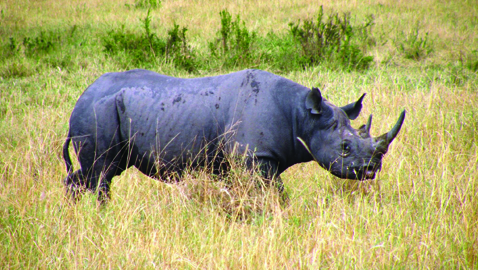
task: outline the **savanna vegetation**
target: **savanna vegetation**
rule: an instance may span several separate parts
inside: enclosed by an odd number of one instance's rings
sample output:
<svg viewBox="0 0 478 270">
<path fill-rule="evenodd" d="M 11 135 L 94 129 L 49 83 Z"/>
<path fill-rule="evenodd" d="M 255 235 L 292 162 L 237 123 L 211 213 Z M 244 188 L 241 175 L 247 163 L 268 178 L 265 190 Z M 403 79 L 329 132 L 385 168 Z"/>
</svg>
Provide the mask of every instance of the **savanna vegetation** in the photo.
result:
<svg viewBox="0 0 478 270">
<path fill-rule="evenodd" d="M 252 1 L 84 0 L 58 1 L 0 0 L 0 269 L 47 268 L 280 269 L 355 268 L 366 269 L 389 268 L 478 269 L 478 6 L 476 1 L 324 1 L 294 0 Z M 204 170 L 188 172 L 180 184 L 167 184 L 147 178 L 133 168 L 113 180 L 111 201 L 105 206 L 98 207 L 95 196 L 88 193 L 74 205 L 65 199 L 62 181 L 66 174 L 61 148 L 67 133 L 69 116 L 77 99 L 87 86 L 103 73 L 144 67 L 171 76 L 190 77 L 216 75 L 248 68 L 269 70 L 309 87 L 321 86 L 323 95 L 337 105 L 345 105 L 367 92 L 362 115 L 352 123 L 357 128 L 366 122 L 369 113 L 374 115 L 373 134 L 378 135 L 389 130 L 403 108 L 408 112 L 404 126 L 384 160 L 383 169 L 375 180 L 360 182 L 337 179 L 314 163 L 300 164 L 292 167 L 282 175 L 289 200 L 284 202 L 274 189 L 257 187 L 258 176 L 242 170 L 240 162 L 232 169 L 228 187 Z"/>
</svg>

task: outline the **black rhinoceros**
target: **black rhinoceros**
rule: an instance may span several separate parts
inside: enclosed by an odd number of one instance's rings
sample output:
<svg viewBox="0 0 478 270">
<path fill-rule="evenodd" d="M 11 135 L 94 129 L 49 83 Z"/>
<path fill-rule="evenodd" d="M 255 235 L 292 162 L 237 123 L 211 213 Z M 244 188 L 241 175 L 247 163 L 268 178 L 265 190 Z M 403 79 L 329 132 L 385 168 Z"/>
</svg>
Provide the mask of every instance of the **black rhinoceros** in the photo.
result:
<svg viewBox="0 0 478 270">
<path fill-rule="evenodd" d="M 104 74 L 85 90 L 79 98 L 71 115 L 69 133 L 63 148 L 63 152 L 68 174 L 64 181 L 68 191 L 75 197 L 80 186 L 99 193 L 99 201 L 107 198 L 110 183 L 113 177 L 120 174 L 130 166 L 136 166 L 143 174 L 165 180 L 173 173 L 178 176 L 188 166 L 192 167 L 210 164 L 216 173 L 227 168 L 221 160 L 227 155 L 246 155 L 250 165 L 259 169 L 265 179 L 277 181 L 278 187 L 282 190 L 282 184 L 278 176 L 289 167 L 295 164 L 315 160 L 324 168 L 340 178 L 356 179 L 360 180 L 374 178 L 377 171 L 381 169 L 382 158 L 403 124 L 406 111 L 402 112 L 397 122 L 390 132 L 376 138 L 370 137 L 371 116 L 367 124 L 356 130 L 349 123 L 361 113 L 363 94 L 358 101 L 342 107 L 337 107 L 322 97 L 319 88 L 310 89 L 280 76 L 259 70 L 245 70 L 220 76 L 186 79 L 161 75 L 151 71 L 139 70 Z M 73 173 L 68 149 L 72 140 L 81 168 Z"/>
</svg>

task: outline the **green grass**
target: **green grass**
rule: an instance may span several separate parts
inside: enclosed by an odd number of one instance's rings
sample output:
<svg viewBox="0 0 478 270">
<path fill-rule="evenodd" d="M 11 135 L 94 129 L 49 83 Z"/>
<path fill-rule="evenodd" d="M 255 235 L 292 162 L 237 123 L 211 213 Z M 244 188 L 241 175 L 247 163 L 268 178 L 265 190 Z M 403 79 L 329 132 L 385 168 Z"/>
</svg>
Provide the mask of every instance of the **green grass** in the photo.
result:
<svg viewBox="0 0 478 270">
<path fill-rule="evenodd" d="M 371 13 L 375 22 L 366 47 L 366 53 L 374 58 L 368 70 L 347 72 L 324 65 L 301 67 L 287 66 L 292 40 L 284 38 L 290 23 L 316 18 L 321 6 L 312 1 L 227 2 L 195 1 L 70 1 L 68 5 L 55 1 L 21 1 L 3 0 L 0 6 L 0 269 L 45 268 L 96 268 L 245 269 L 390 268 L 474 269 L 478 268 L 478 142 L 477 7 L 473 2 L 411 1 L 385 1 L 362 4 L 347 1 L 323 2 L 324 12 L 350 12 L 353 24 L 361 25 Z M 77 99 L 88 85 L 104 72 L 143 67 L 165 74 L 184 77 L 206 76 L 231 72 L 246 67 L 262 68 L 282 75 L 304 85 L 324 87 L 323 95 L 337 105 L 345 105 L 367 92 L 362 114 L 352 125 L 358 128 L 371 112 L 374 116 L 373 134 L 378 135 L 390 129 L 402 109 L 408 110 L 405 124 L 384 160 L 383 170 L 374 181 L 358 182 L 337 179 L 313 163 L 295 165 L 282 175 L 290 199 L 288 204 L 281 203 L 274 190 L 252 193 L 239 188 L 230 201 L 219 184 L 203 172 L 187 174 L 181 184 L 166 184 L 149 179 L 132 168 L 113 180 L 111 201 L 104 207 L 98 209 L 94 195 L 86 194 L 77 204 L 71 205 L 65 199 L 61 180 L 66 174 L 61 151 L 68 127 L 68 119 Z M 187 28 L 185 36 L 198 68 L 192 73 L 171 61 L 153 57 L 150 62 L 131 63 L 126 52 L 111 56 L 105 52 L 102 40 L 109 32 L 124 28 L 127 33 L 143 34 L 147 9 L 133 8 L 137 3 L 162 3 L 151 11 L 150 32 L 166 42 L 174 25 Z M 239 15 L 245 29 L 256 33 L 255 52 L 261 57 L 247 65 L 225 65 L 220 58 L 210 58 L 209 43 L 218 38 L 221 10 L 228 10 L 233 17 Z M 247 173 L 239 170 L 236 179 L 245 179 Z"/>
</svg>

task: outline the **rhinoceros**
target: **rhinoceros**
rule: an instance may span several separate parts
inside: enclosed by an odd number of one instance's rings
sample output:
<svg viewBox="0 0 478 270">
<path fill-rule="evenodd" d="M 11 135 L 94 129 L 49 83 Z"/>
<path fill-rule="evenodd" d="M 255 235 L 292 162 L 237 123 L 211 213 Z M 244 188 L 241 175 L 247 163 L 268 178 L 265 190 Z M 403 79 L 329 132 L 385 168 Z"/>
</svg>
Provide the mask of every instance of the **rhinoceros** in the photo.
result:
<svg viewBox="0 0 478 270">
<path fill-rule="evenodd" d="M 146 175 L 166 181 L 173 175 L 180 175 L 187 168 L 194 168 L 210 164 L 214 169 L 214 173 L 228 170 L 223 161 L 227 155 L 244 155 L 248 161 L 246 166 L 259 171 L 264 179 L 275 183 L 280 191 L 283 187 L 279 175 L 292 165 L 315 160 L 320 166 L 341 178 L 362 180 L 374 178 L 377 171 L 381 169 L 382 159 L 404 122 L 405 109 L 391 131 L 375 138 L 370 135 L 371 116 L 366 124 L 357 129 L 352 128 L 350 121 L 356 119 L 361 111 L 364 94 L 355 102 L 342 107 L 337 107 L 324 98 L 318 88 L 310 89 L 283 77 L 264 71 L 251 69 L 218 76 L 186 79 L 167 76 L 146 70 L 137 69 L 123 72 L 104 74 L 88 87 L 78 100 L 71 114 L 68 135 L 63 147 L 63 154 L 68 175 L 64 180 L 68 194 L 75 197 L 85 188 L 98 194 L 98 201 L 107 201 L 111 179 L 133 165 Z M 73 173 L 68 147 L 71 140 L 81 168 Z"/>
</svg>

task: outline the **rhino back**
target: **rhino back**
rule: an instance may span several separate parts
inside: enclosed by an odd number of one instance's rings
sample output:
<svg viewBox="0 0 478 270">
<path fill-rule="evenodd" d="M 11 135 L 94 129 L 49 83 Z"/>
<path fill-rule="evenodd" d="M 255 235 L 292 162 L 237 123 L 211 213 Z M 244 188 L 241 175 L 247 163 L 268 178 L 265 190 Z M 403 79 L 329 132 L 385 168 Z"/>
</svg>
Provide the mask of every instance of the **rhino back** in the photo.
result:
<svg viewBox="0 0 478 270">
<path fill-rule="evenodd" d="M 75 110 L 86 116 L 90 105 L 107 96 L 114 95 L 116 99 L 116 108 L 119 118 L 121 132 L 123 139 L 130 139 L 134 137 L 136 150 L 139 155 L 153 157 L 152 151 L 163 154 L 165 159 L 173 159 L 189 150 L 195 155 L 204 146 L 204 142 L 214 142 L 219 137 L 230 143 L 238 143 L 241 152 L 248 148 L 256 151 L 257 155 L 277 159 L 284 159 L 292 150 L 295 138 L 293 129 L 295 118 L 294 113 L 308 90 L 307 88 L 284 78 L 264 71 L 254 70 L 246 70 L 230 74 L 211 77 L 184 79 L 171 77 L 144 70 L 133 70 L 125 72 L 105 74 L 92 84 L 79 99 Z"/>
</svg>

